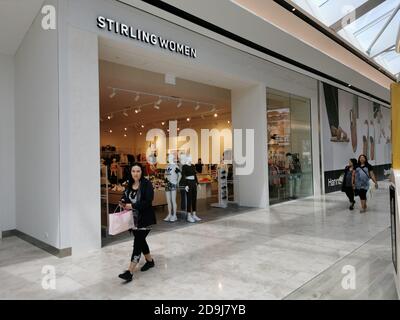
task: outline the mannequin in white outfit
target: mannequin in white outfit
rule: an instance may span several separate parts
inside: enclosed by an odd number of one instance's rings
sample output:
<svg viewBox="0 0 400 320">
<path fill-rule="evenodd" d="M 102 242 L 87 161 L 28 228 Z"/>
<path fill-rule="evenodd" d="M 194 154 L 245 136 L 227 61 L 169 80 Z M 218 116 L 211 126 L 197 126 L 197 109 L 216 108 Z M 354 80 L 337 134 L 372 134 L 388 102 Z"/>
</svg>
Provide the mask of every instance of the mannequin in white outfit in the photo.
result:
<svg viewBox="0 0 400 320">
<path fill-rule="evenodd" d="M 168 207 L 168 216 L 163 221 L 170 222 L 174 222 L 178 220 L 176 215 L 177 209 L 176 198 L 178 185 L 181 178 L 181 171 L 176 163 L 175 163 L 173 155 L 168 155 L 168 165 L 165 172 L 165 181 L 166 185 L 165 186 L 166 196 Z"/>
</svg>

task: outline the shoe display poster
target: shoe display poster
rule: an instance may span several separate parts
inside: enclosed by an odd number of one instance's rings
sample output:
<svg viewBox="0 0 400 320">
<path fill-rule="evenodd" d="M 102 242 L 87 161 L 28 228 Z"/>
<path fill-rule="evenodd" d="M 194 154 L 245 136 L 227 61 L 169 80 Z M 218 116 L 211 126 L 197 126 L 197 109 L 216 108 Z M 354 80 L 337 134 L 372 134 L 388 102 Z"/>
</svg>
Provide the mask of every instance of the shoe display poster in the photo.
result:
<svg viewBox="0 0 400 320">
<path fill-rule="evenodd" d="M 370 164 L 374 166 L 374 172 L 378 179 L 382 180 L 390 174 L 391 164 L 391 110 L 385 106 L 358 96 L 325 83 L 320 83 L 321 126 L 323 129 L 322 142 L 322 146 L 325 181 L 325 193 L 337 191 L 341 189 L 340 176 L 351 158 L 357 158 L 362 154 L 366 155 Z"/>
</svg>

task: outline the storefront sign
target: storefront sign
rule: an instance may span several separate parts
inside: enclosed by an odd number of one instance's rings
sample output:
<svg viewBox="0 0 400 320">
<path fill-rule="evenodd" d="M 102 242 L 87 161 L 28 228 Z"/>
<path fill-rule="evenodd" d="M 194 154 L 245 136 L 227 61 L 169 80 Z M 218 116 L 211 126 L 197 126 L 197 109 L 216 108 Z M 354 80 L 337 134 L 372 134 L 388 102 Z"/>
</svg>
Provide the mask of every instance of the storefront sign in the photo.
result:
<svg viewBox="0 0 400 320">
<path fill-rule="evenodd" d="M 152 33 L 147 32 L 143 30 L 135 28 L 111 19 L 100 16 L 97 19 L 97 25 L 100 29 L 115 33 L 130 39 L 146 43 L 150 45 L 157 46 L 165 50 L 186 56 L 186 57 L 195 58 L 197 57 L 197 50 L 191 47 L 175 41 L 166 39 L 162 37 Z"/>
</svg>

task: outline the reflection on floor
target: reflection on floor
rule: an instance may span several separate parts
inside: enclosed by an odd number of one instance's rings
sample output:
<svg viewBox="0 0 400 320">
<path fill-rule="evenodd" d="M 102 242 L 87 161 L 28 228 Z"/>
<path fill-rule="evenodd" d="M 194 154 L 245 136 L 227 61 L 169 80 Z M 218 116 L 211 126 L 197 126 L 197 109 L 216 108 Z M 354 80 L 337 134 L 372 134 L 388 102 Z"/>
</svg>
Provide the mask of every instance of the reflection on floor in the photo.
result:
<svg viewBox="0 0 400 320">
<path fill-rule="evenodd" d="M 318 198 L 309 198 L 275 206 L 267 210 L 257 210 L 224 217 L 220 219 L 163 232 L 156 232 L 148 238 L 157 267 L 145 273 L 136 272 L 134 281 L 124 286 L 116 275 L 126 267 L 131 253 L 131 240 L 91 252 L 84 256 L 59 259 L 48 255 L 15 237 L 3 239 L 0 243 L 0 299 L 193 299 L 348 299 L 397 298 L 394 292 L 389 238 L 388 233 L 389 221 L 388 188 L 377 192 L 367 214 L 360 214 L 357 208 L 353 213 L 347 210 L 348 205 L 342 193 L 332 194 Z M 345 290 L 341 285 L 344 275 L 341 270 L 343 265 L 352 265 L 356 272 L 356 290 Z M 56 290 L 46 290 L 42 288 L 43 266 L 54 266 L 56 273 Z"/>
</svg>

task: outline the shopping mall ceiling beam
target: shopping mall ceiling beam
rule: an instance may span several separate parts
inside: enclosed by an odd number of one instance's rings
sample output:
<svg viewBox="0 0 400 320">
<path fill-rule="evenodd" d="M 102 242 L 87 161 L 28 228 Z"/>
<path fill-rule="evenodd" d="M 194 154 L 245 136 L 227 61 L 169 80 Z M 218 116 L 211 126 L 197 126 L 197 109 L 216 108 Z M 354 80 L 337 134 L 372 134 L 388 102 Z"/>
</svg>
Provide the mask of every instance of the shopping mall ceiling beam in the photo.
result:
<svg viewBox="0 0 400 320">
<path fill-rule="evenodd" d="M 334 30 L 336 32 L 338 32 L 345 27 L 345 26 L 358 19 L 365 15 L 385 1 L 386 0 L 369 0 L 354 10 L 350 12 L 342 18 L 330 26 L 330 28 Z"/>
<path fill-rule="evenodd" d="M 367 50 L 367 54 L 370 55 L 373 47 L 381 36 L 388 26 L 392 21 L 400 9 L 400 3 L 395 9 L 390 17 L 380 31 L 376 36 Z"/>
<path fill-rule="evenodd" d="M 394 51 L 396 46 L 392 44 L 393 45 L 391 45 L 388 47 L 376 53 L 372 56 L 370 57 L 373 59 L 384 53 L 391 52 L 389 51 Z"/>
</svg>

